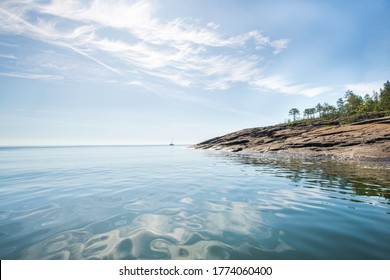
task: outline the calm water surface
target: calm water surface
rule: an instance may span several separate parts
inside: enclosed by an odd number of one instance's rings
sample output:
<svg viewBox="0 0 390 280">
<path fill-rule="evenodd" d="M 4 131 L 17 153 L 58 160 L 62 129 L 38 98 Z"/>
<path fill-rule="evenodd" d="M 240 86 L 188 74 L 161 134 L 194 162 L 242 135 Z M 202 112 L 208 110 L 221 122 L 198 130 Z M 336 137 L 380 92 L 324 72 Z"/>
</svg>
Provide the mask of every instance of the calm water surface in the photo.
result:
<svg viewBox="0 0 390 280">
<path fill-rule="evenodd" d="M 390 163 L 352 163 L 315 159 L 301 159 L 286 157 L 271 157 L 193 150 L 184 147 L 154 146 L 123 147 L 0 148 L 0 259 L 390 259 Z"/>
</svg>

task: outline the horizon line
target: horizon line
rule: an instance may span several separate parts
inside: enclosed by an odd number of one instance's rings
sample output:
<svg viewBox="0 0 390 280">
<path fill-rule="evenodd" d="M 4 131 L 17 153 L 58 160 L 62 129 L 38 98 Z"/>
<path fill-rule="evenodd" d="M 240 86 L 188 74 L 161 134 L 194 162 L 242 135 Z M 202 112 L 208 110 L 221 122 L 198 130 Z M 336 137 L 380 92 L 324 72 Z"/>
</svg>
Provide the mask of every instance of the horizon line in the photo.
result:
<svg viewBox="0 0 390 280">
<path fill-rule="evenodd" d="M 169 144 L 57 144 L 51 145 L 53 144 L 50 144 L 46 145 L 0 145 L 0 148 L 49 148 L 54 147 L 52 148 L 69 147 L 119 147 L 140 146 L 172 146 Z M 186 144 L 180 143 L 182 144 L 174 144 L 174 146 L 189 146 L 194 144 L 192 144 L 186 143 Z"/>
</svg>

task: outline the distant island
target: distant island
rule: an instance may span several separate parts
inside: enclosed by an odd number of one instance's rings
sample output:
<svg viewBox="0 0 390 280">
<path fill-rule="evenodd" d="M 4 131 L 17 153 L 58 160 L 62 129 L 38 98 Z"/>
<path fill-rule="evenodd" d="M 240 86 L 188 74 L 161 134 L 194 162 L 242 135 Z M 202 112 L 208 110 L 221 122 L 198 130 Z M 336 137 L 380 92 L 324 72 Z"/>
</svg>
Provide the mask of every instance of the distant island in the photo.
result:
<svg viewBox="0 0 390 280">
<path fill-rule="evenodd" d="M 371 96 L 367 94 L 364 98 L 348 90 L 344 97 L 337 100 L 337 107 L 324 103 L 304 110 L 304 117 L 300 119 L 300 111 L 296 108 L 292 108 L 288 113 L 294 118 L 285 123 L 266 127 L 249 128 L 234 132 L 218 137 L 213 138 L 192 146 L 192 148 L 222 150 L 236 152 L 248 152 L 269 153 L 311 156 L 321 156 L 342 159 L 367 160 L 379 160 L 390 161 L 390 84 L 388 80 L 379 93 L 374 92 Z"/>
</svg>

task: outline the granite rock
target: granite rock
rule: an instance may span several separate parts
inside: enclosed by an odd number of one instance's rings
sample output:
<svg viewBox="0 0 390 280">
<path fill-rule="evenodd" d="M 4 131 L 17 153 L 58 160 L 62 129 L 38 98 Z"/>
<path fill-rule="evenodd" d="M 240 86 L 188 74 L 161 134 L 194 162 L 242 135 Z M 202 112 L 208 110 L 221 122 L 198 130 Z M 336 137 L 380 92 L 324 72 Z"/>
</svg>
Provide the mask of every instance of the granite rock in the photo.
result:
<svg viewBox="0 0 390 280">
<path fill-rule="evenodd" d="M 294 126 L 283 124 L 272 126 L 245 129 L 214 138 L 192 146 L 192 148 L 221 150 L 235 152 L 247 152 L 291 154 L 310 156 L 322 156 L 338 158 L 355 159 L 390 160 L 390 117 L 385 117 L 344 125 L 318 123 L 308 124 L 301 124 Z"/>
</svg>

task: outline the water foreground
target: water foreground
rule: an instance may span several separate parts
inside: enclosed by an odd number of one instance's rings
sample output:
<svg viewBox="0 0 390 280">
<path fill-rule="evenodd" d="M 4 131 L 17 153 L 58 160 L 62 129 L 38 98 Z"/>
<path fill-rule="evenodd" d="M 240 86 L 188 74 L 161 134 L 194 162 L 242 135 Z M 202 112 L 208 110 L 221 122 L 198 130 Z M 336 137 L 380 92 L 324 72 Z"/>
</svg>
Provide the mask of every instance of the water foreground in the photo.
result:
<svg viewBox="0 0 390 280">
<path fill-rule="evenodd" d="M 342 162 L 319 159 L 259 156 L 190 149 L 186 147 L 140 146 L 121 147 L 0 148 L 0 259 L 390 259 L 390 163 Z"/>
</svg>

